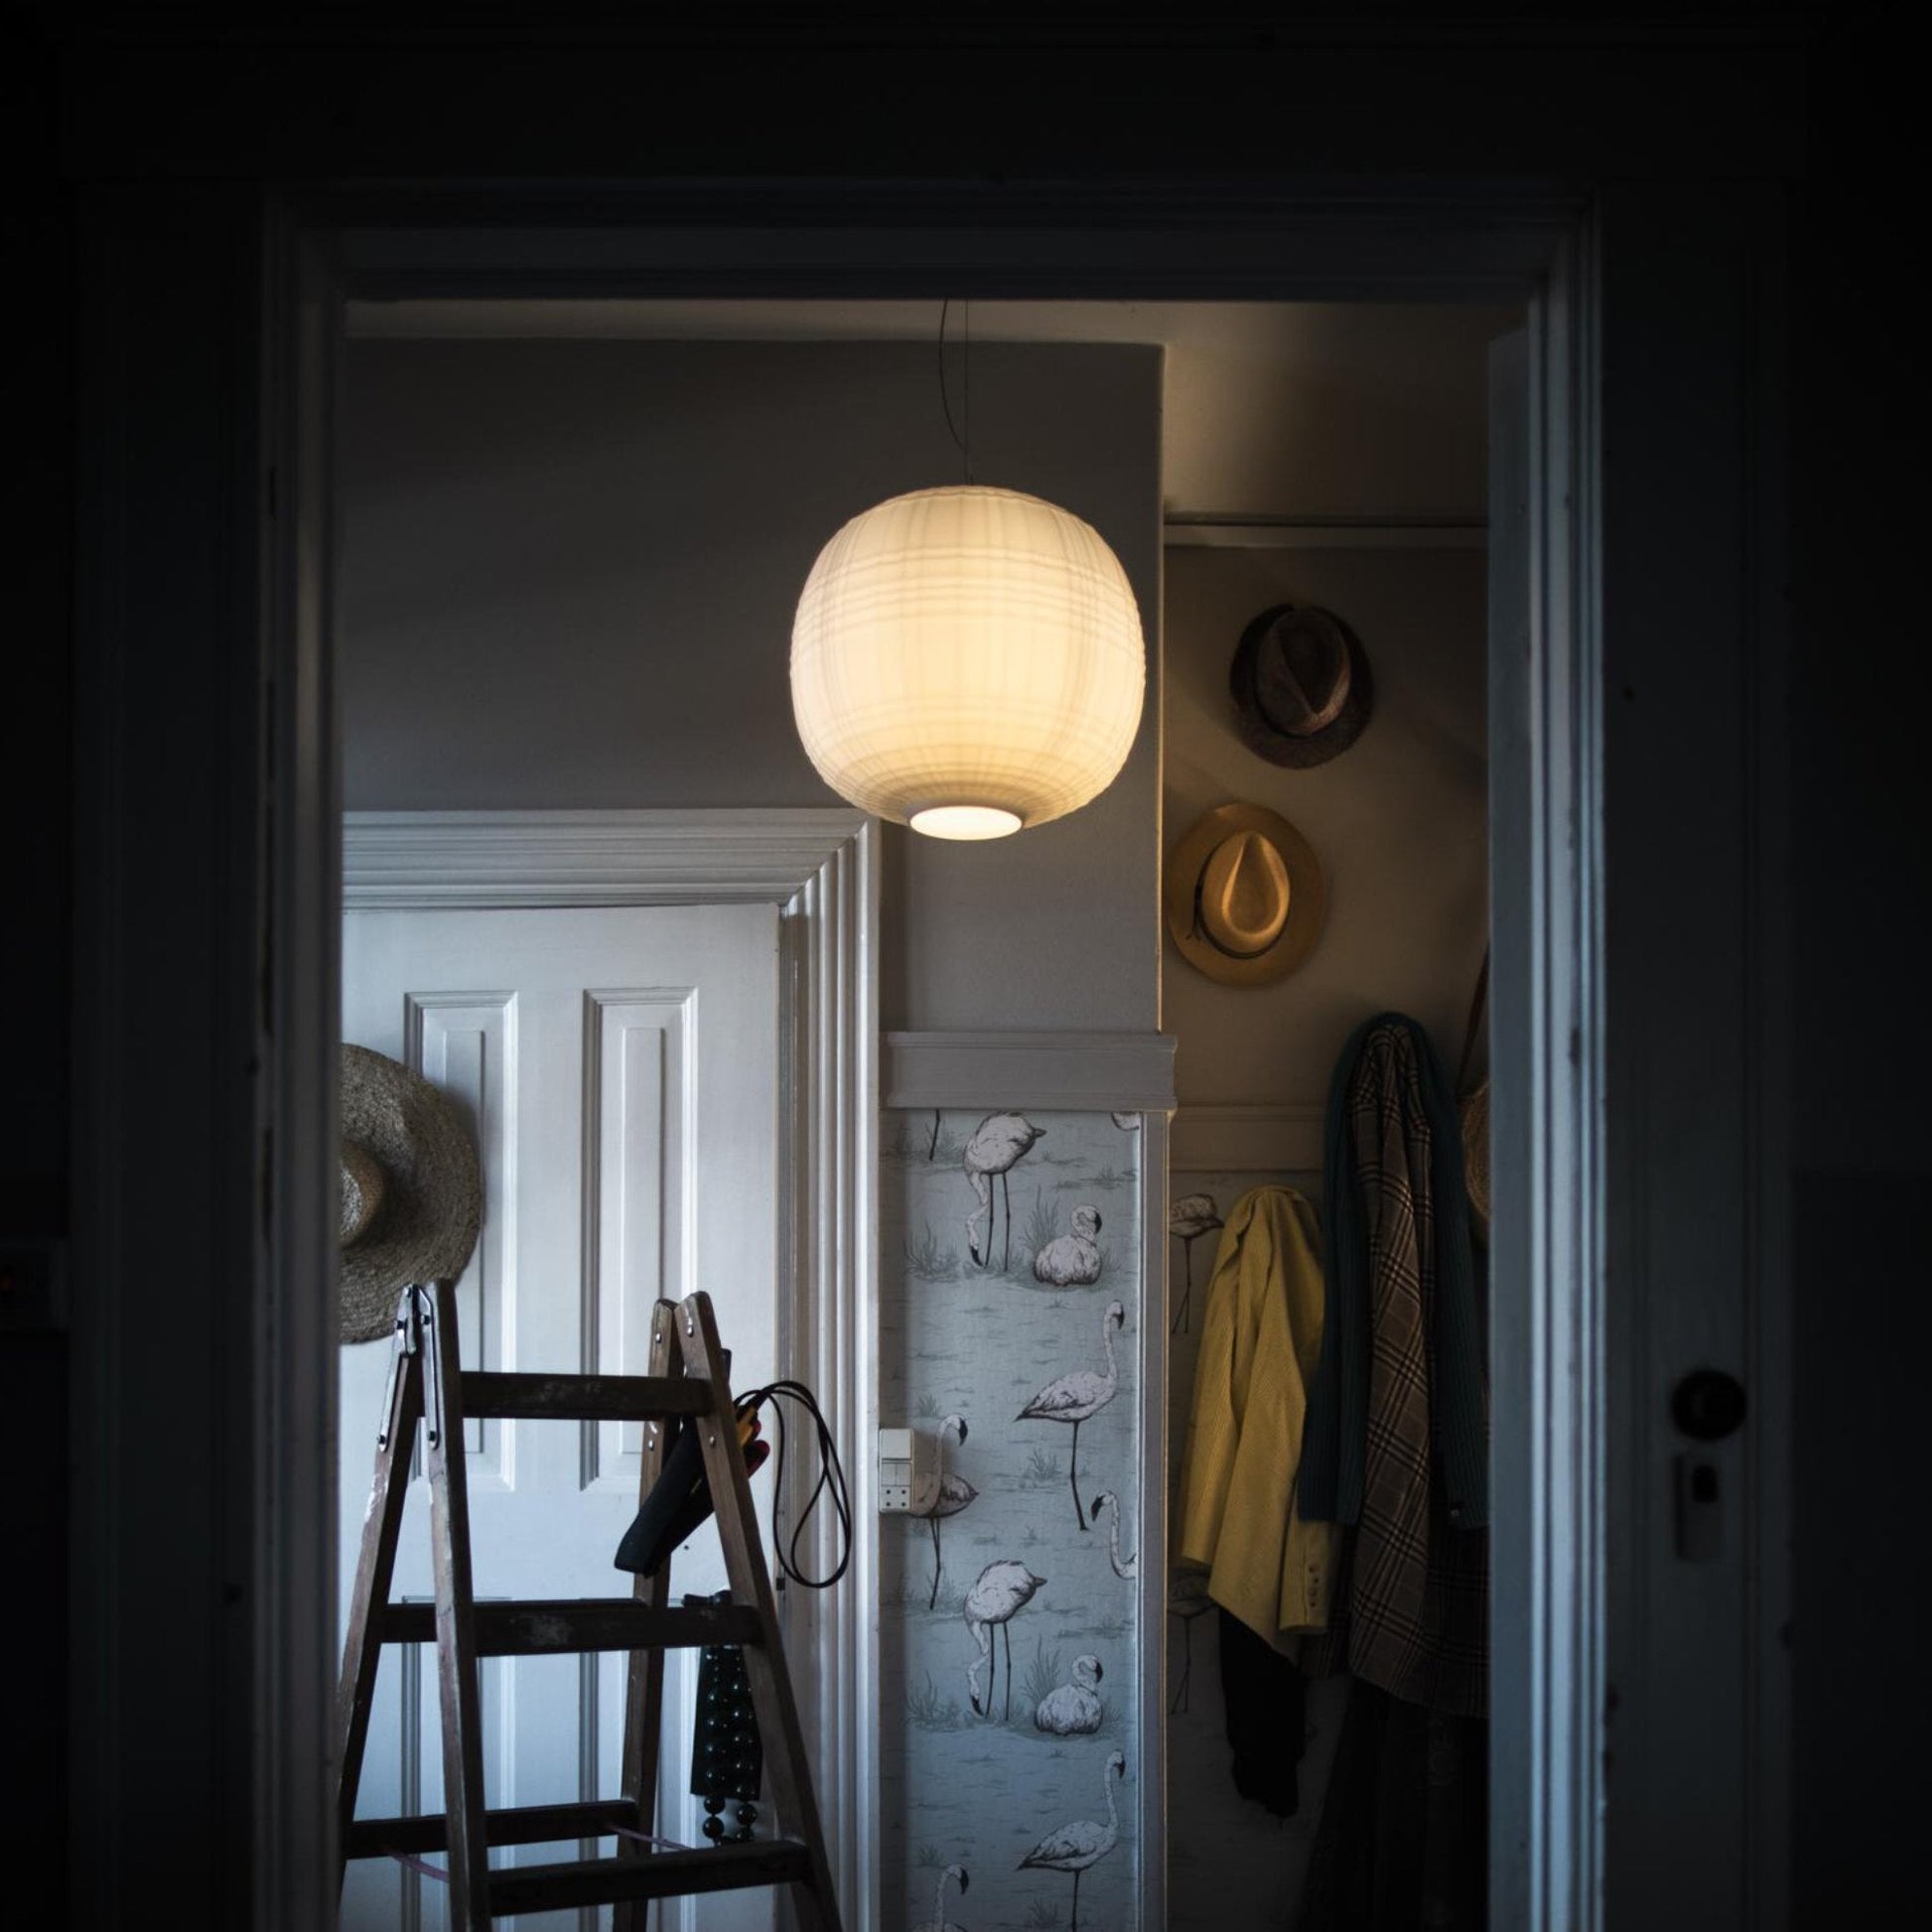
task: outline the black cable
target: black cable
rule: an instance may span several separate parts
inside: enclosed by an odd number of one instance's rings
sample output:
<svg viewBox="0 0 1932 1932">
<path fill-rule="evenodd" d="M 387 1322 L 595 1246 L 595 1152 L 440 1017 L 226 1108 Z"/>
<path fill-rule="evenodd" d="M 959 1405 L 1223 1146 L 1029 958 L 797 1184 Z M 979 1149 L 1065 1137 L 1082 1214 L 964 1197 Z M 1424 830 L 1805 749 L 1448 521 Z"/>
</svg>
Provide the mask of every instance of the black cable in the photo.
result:
<svg viewBox="0 0 1932 1932">
<path fill-rule="evenodd" d="M 967 434 L 963 437 L 954 422 L 950 404 L 945 362 L 946 325 L 950 304 L 949 299 L 942 302 L 938 341 L 939 380 L 942 404 L 949 433 L 962 456 L 965 481 L 970 483 L 972 480 L 970 449 L 970 304 L 966 309 L 968 333 L 963 357 L 964 407 Z"/>
<path fill-rule="evenodd" d="M 827 1589 L 843 1578 L 852 1556 L 852 1515 L 848 1489 L 833 1435 L 811 1390 L 800 1382 L 786 1379 L 738 1395 L 735 1411 L 742 1417 L 771 1399 L 777 1426 L 777 1443 L 774 1460 L 774 1494 L 782 1502 L 787 1449 L 785 1410 L 773 1399 L 782 1397 L 799 1403 L 812 1420 L 820 1458 L 820 1474 L 792 1528 L 787 1547 L 773 1549 L 782 1577 L 806 1588 Z M 828 1494 L 838 1522 L 843 1552 L 830 1575 L 820 1580 L 806 1576 L 798 1566 L 798 1548 L 807 1523 L 823 1494 Z"/>
</svg>

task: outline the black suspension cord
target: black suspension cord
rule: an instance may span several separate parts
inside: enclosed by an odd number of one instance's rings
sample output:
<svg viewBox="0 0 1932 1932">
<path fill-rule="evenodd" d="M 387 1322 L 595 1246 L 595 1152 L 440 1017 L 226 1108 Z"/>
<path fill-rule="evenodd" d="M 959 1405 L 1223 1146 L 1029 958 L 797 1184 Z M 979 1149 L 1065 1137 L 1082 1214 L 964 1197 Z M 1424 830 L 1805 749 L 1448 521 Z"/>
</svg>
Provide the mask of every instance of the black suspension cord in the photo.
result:
<svg viewBox="0 0 1932 1932">
<path fill-rule="evenodd" d="M 849 1493 L 832 1432 L 811 1390 L 798 1381 L 786 1379 L 738 1395 L 735 1412 L 744 1417 L 769 1400 L 777 1423 L 777 1442 L 774 1460 L 774 1495 L 782 1504 L 787 1448 L 786 1413 L 777 1398 L 798 1402 L 810 1419 L 816 1436 L 820 1464 L 819 1476 L 793 1526 L 786 1547 L 773 1549 L 781 1576 L 806 1588 L 827 1589 L 843 1579 L 852 1556 L 852 1516 Z M 828 1495 L 837 1520 L 842 1547 L 838 1562 L 829 1575 L 819 1580 L 805 1575 L 798 1565 L 799 1544 L 808 1522 L 822 1495 Z"/>
<path fill-rule="evenodd" d="M 942 404 L 949 433 L 962 455 L 965 482 L 973 482 L 970 449 L 970 303 L 964 305 L 964 336 L 962 365 L 962 410 L 965 426 L 964 436 L 955 424 L 951 410 L 945 363 L 946 326 L 951 301 L 943 300 L 938 339 L 939 382 Z"/>
</svg>

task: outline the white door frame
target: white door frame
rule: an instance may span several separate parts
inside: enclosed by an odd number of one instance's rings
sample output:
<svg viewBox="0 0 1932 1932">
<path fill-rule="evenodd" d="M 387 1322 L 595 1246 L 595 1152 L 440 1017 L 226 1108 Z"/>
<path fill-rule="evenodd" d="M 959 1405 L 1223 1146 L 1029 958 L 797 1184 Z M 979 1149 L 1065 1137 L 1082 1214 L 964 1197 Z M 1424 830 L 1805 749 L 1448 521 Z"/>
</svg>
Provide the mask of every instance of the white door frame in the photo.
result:
<svg viewBox="0 0 1932 1932">
<path fill-rule="evenodd" d="M 202 195 L 178 221 L 179 188 L 94 194 L 85 295 L 100 336 L 87 357 L 77 565 L 82 777 L 98 805 L 77 822 L 76 1120 L 73 1354 L 72 1816 L 133 1820 L 184 1684 L 226 1746 L 198 1776 L 234 1815 L 227 1842 L 250 1844 L 251 1921 L 306 1932 L 331 1923 L 330 1708 L 334 1668 L 333 1223 L 339 827 L 330 624 L 334 409 L 345 297 L 741 294 L 1528 301 L 1537 408 L 1530 455 L 1536 591 L 1525 747 L 1503 749 L 1535 861 L 1521 925 L 1497 934 L 1495 1059 L 1519 1069 L 1518 1131 L 1538 1153 L 1519 1229 L 1496 1284 L 1497 1353 L 1525 1376 L 1529 1522 L 1496 1591 L 1525 1606 L 1521 1651 L 1497 1657 L 1493 1922 L 1540 1932 L 1600 1925 L 1614 1840 L 1604 1813 L 1612 1626 L 1636 1669 L 1660 1516 L 1641 1442 L 1659 1394 L 1648 1312 L 1667 1306 L 1682 1202 L 1645 1199 L 1647 1077 L 1679 1064 L 1710 1005 L 1674 1014 L 1669 931 L 1645 931 L 1638 886 L 1609 886 L 1647 864 L 1678 886 L 1680 828 L 1725 835 L 1696 939 L 1706 958 L 1781 958 L 1780 850 L 1732 825 L 1782 826 L 1776 468 L 1706 403 L 1758 349 L 1725 263 L 1776 263 L 1744 230 L 1777 214 L 1765 197 L 1708 208 L 1672 192 L 1372 182 L 1285 185 L 720 185 L 436 189 L 397 185 L 267 196 L 259 227 L 237 193 Z M 1724 1193 L 1702 1205 L 1756 1292 L 1751 1602 L 1766 1635 L 1749 1688 L 1761 1776 L 1749 1794 L 1764 1878 L 1756 1923 L 1780 1922 L 1783 1473 L 1782 989 L 1776 963 L 1739 970 L 1738 1035 L 1756 1056 L 1756 1088 L 1704 1088 L 1705 1120 L 1678 1120 Z M 217 1436 L 247 1467 L 195 1522 L 223 1639 L 183 1679 L 142 1677 L 154 1633 L 139 1594 L 173 1470 L 145 1456 L 122 1393 L 162 1378 L 220 1402 Z M 1684 742 L 1710 714 L 1663 714 L 1666 784 L 1605 794 L 1604 747 L 1634 775 L 1646 701 L 1720 632 L 1749 716 L 1704 743 L 1723 811 L 1700 815 Z M 183 1081 L 205 1097 L 207 1190 L 165 1324 L 128 1284 L 183 1206 L 152 1142 Z M 218 341 L 261 348 L 189 371 L 228 412 L 145 409 L 160 356 L 196 349 L 218 311 Z M 111 1831 L 76 1881 L 82 1903 L 112 1917 L 140 1875 Z M 211 786 L 160 817 L 176 866 L 157 863 L 148 802 L 181 780 L 175 746 L 206 743 Z M 839 1241 L 866 1252 L 870 1174 L 812 1181 Z M 841 928 L 878 888 L 870 857 L 840 875 L 821 911 Z M 863 1363 L 865 1307 L 823 1306 L 813 1316 Z M 207 943 L 128 956 L 126 940 L 194 917 Z M 825 1806 L 854 1838 L 872 1828 L 863 1778 Z M 1763 425 L 1775 356 L 1743 371 L 1745 422 Z M 1618 1729 L 1618 1778 L 1644 1777 L 1642 1730 Z M 1636 661 L 1630 710 L 1605 717 L 1609 678 Z M 164 276 L 194 296 L 157 319 L 150 290 Z M 1605 1133 L 1607 1041 L 1613 1041 L 1619 1136 Z M 839 1061 L 869 1068 L 869 1027 Z M 1605 1294 L 1609 1254 L 1631 1262 Z M 842 1761 L 864 1763 L 865 1725 Z"/>
<path fill-rule="evenodd" d="M 814 1388 L 839 1440 L 861 1530 L 869 1524 L 871 1419 L 876 1414 L 875 1359 L 854 1312 L 875 1308 L 877 1244 L 872 1235 L 879 1119 L 878 1024 L 879 823 L 850 808 L 345 813 L 342 834 L 342 908 L 350 911 L 773 903 L 778 908 L 781 1059 L 776 1351 L 781 1370 Z M 873 1810 L 861 1797 L 876 1787 L 876 1733 L 856 1696 L 873 1668 L 871 1537 L 856 1537 L 850 1578 L 830 1591 L 786 1590 L 779 1600 L 816 1789 L 827 1818 L 863 1820 L 863 1831 L 834 1833 L 828 1847 L 841 1896 L 856 1896 L 871 1866 Z M 803 1549 L 812 1574 L 826 1575 L 835 1557 L 831 1511 L 818 1509 Z M 803 1503 L 813 1471 L 794 1456 L 773 1537 Z"/>
</svg>

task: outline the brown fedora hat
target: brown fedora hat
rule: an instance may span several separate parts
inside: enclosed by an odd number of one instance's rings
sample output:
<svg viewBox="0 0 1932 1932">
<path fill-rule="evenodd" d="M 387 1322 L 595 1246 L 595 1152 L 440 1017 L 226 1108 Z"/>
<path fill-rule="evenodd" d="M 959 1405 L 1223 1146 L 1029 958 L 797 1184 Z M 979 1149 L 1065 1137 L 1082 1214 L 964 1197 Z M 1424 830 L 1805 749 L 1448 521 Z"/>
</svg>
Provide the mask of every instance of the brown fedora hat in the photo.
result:
<svg viewBox="0 0 1932 1932">
<path fill-rule="evenodd" d="M 1318 938 L 1325 918 L 1325 884 L 1319 863 L 1304 836 L 1280 814 L 1258 805 L 1233 803 L 1208 812 L 1177 841 L 1168 856 L 1163 900 L 1170 933 L 1182 956 L 1210 977 L 1231 985 L 1252 986 L 1279 980 L 1303 964 Z"/>
<path fill-rule="evenodd" d="M 1282 604 L 1263 611 L 1245 627 L 1230 666 L 1230 684 L 1242 741 L 1261 758 L 1288 767 L 1308 767 L 1326 761 L 1351 747 L 1368 723 L 1373 709 L 1373 677 L 1366 654 L 1345 621 L 1320 607 Z"/>
</svg>

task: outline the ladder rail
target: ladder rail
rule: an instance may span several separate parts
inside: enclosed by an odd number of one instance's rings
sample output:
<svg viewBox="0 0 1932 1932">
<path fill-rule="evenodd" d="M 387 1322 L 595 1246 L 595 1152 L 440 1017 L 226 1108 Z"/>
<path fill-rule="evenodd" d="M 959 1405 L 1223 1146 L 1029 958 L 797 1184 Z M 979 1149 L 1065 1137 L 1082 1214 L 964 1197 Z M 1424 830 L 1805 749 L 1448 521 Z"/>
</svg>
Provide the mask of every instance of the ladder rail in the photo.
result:
<svg viewBox="0 0 1932 1932">
<path fill-rule="evenodd" d="M 744 1651 L 747 1675 L 764 1746 L 763 1763 L 785 1836 L 804 1845 L 808 1871 L 790 1887 L 801 1927 L 807 1932 L 837 1927 L 837 1910 L 822 1827 L 807 1770 L 807 1755 L 736 1424 L 736 1412 L 724 1367 L 723 1352 L 709 1297 L 696 1291 L 678 1304 L 677 1333 L 687 1372 L 705 1377 L 714 1394 L 712 1417 L 695 1425 L 703 1431 L 704 1458 L 733 1598 L 756 1607 L 764 1631 L 764 1642 Z"/>
<path fill-rule="evenodd" d="M 621 1794 L 632 1803 L 640 1833 L 654 1830 L 663 1713 L 664 1657 L 662 1649 L 632 1650 L 626 1677 Z M 657 1383 L 681 1374 L 684 1365 L 674 1346 L 675 1306 L 661 1299 L 653 1306 L 647 1375 Z M 656 1482 L 663 1463 L 668 1432 L 661 1420 L 645 1420 L 639 1466 L 638 1499 L 640 1508 Z M 652 1578 L 633 1577 L 633 1597 L 660 1614 L 668 1610 L 670 1564 L 666 1561 Z M 647 1901 L 627 1897 L 615 1903 L 613 1932 L 647 1932 Z M 620 1860 L 637 1860 L 649 1849 L 637 1842 L 620 1839 L 618 1853 Z"/>
<path fill-rule="evenodd" d="M 472 1612 L 479 1657 L 524 1656 L 688 1648 L 719 1644 L 755 1644 L 762 1640 L 762 1628 L 753 1611 L 731 1604 L 661 1606 L 633 1597 L 477 1601 Z M 435 1606 L 427 1603 L 392 1603 L 375 1616 L 384 1643 L 435 1641 Z"/>
<path fill-rule="evenodd" d="M 338 1771 L 338 1872 L 340 1885 L 345 1872 L 373 1702 L 382 1637 L 380 1621 L 387 1608 L 408 1489 L 406 1454 L 422 1413 L 420 1337 L 413 1290 L 406 1291 L 398 1311 L 397 1357 L 390 1381 L 348 1617 L 337 1704 Z"/>
<path fill-rule="evenodd" d="M 449 1915 L 454 1928 L 486 1925 L 489 1916 L 486 1821 L 483 1788 L 480 1672 L 476 1639 L 465 1440 L 454 1280 L 436 1282 L 433 1309 L 425 1313 L 426 1428 L 439 1685 L 442 1715 L 445 1806 L 449 1821 Z"/>
</svg>

